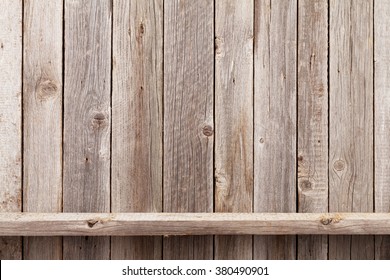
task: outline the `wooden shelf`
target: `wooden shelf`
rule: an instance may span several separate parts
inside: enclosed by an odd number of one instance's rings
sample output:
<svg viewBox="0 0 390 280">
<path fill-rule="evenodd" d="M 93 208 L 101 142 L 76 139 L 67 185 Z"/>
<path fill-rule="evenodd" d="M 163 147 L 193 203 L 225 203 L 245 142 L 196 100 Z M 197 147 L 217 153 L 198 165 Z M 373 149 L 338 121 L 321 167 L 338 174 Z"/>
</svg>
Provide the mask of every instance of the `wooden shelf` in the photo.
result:
<svg viewBox="0 0 390 280">
<path fill-rule="evenodd" d="M 132 236 L 169 235 L 253 235 L 327 234 L 335 235 L 346 234 L 362 235 L 373 234 L 390 234 L 390 213 L 0 213 L 0 236 Z"/>
</svg>

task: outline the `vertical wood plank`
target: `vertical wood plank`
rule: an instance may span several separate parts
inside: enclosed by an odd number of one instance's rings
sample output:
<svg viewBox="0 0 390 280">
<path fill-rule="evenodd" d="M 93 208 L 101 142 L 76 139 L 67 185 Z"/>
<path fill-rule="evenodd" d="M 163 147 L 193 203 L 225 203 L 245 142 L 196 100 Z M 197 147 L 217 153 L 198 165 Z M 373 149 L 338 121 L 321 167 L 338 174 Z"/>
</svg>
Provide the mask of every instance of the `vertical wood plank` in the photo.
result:
<svg viewBox="0 0 390 280">
<path fill-rule="evenodd" d="M 375 40 L 374 43 L 375 79 L 374 83 L 375 95 L 375 178 L 375 212 L 390 212 L 390 144 L 389 140 L 390 136 L 390 78 L 390 55 L 389 51 L 390 41 L 390 1 L 376 0 L 374 4 L 374 28 L 375 32 L 374 36 Z M 390 259 L 390 237 L 386 236 L 376 236 L 375 259 Z"/>
<path fill-rule="evenodd" d="M 216 46 L 215 57 L 215 127 L 216 131 L 215 140 L 215 178 L 216 182 L 215 205 L 215 212 L 252 212 L 253 208 L 253 96 L 253 13 L 254 6 L 252 0 L 241 1 L 237 0 L 217 0 L 215 10 L 215 42 Z M 215 236 L 215 259 L 252 259 L 252 236 Z"/>
<path fill-rule="evenodd" d="M 298 4 L 298 69 L 298 124 L 298 159 L 298 211 L 310 213 L 320 212 L 328 212 L 328 87 L 327 83 L 328 45 L 328 0 L 300 0 Z M 298 259 L 327 259 L 328 250 L 327 235 L 319 236 L 298 236 Z"/>
<path fill-rule="evenodd" d="M 296 212 L 296 91 L 297 17 L 297 1 L 280 0 L 282 1 L 259 0 L 255 2 L 255 101 L 254 172 L 254 212 Z M 254 259 L 296 259 L 296 236 L 256 236 L 254 240 Z"/>
<path fill-rule="evenodd" d="M 373 10 L 372 1 L 367 0 L 351 1 L 340 1 L 330 0 L 330 7 L 330 123 L 329 170 L 329 211 L 334 212 L 373 212 L 373 207 Z M 374 259 L 374 236 L 330 236 L 329 241 L 329 259 Z"/>
<path fill-rule="evenodd" d="M 0 212 L 20 212 L 22 209 L 22 185 L 21 181 L 22 173 L 22 155 L 21 151 L 22 143 L 21 119 L 22 115 L 21 109 L 22 73 L 22 1 L 6 0 L 0 2 L 0 64 L 3 68 L 0 72 L 0 183 Z M 0 237 L 0 259 L 22 259 L 22 242 L 20 237 Z"/>
<path fill-rule="evenodd" d="M 111 62 L 111 19 L 112 9 L 110 0 L 87 1 L 77 0 L 65 0 L 65 59 L 64 116 L 64 172 L 63 185 L 64 189 L 63 208 L 64 212 L 110 212 L 110 98 Z M 64 242 L 64 259 L 108 259 L 110 255 L 110 237 L 65 237 Z"/>
<path fill-rule="evenodd" d="M 62 0 L 50 1 L 31 0 L 24 3 L 24 60 L 23 67 L 24 151 L 24 173 L 23 210 L 27 212 L 62 212 L 62 206 L 62 27 L 63 5 Z M 24 259 L 62 259 L 62 237 L 26 237 L 24 241 Z"/>
<path fill-rule="evenodd" d="M 164 138 L 164 192 L 164 212 L 213 212 L 213 144 L 214 140 L 213 105 L 213 23 L 213 0 L 189 1 L 173 0 L 164 2 Z M 170 237 L 163 240 L 163 259 L 213 259 L 213 236 L 191 236 L 189 237 Z"/>
<path fill-rule="evenodd" d="M 133 1 L 121 0 L 114 1 L 113 28 L 113 89 L 112 104 L 113 108 L 112 117 L 112 212 L 162 212 L 162 101 L 163 63 L 162 59 L 163 51 L 163 0 L 148 1 L 138 0 Z M 111 259 L 162 259 L 162 237 L 112 237 L 111 254 Z"/>
</svg>

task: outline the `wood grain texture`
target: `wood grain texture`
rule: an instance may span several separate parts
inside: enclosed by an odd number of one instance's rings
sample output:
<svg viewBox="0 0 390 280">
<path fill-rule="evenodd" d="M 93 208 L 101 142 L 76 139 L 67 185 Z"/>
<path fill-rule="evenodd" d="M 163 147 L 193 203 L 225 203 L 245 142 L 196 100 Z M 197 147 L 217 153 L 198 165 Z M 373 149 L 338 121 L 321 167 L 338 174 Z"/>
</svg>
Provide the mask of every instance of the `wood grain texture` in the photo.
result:
<svg viewBox="0 0 390 280">
<path fill-rule="evenodd" d="M 213 0 L 187 1 L 173 0 L 164 2 L 164 163 L 164 198 L 164 212 L 213 212 L 213 133 L 214 129 L 213 116 L 213 33 L 213 9 Z M 163 239 L 163 251 L 164 259 L 213 259 L 213 240 L 212 236 L 204 236 L 200 237 L 175 237 Z"/>
<path fill-rule="evenodd" d="M 30 212 L 62 212 L 62 206 L 62 26 L 63 4 L 61 0 L 52 1 L 48 0 L 43 1 L 33 0 L 24 2 L 24 43 L 23 48 L 24 54 L 23 73 L 24 161 L 23 211 Z M 62 238 L 37 238 L 33 237 L 24 239 L 24 259 L 62 259 Z"/>
<path fill-rule="evenodd" d="M 375 153 L 375 212 L 390 212 L 390 144 L 389 140 L 390 134 L 390 97 L 389 93 L 390 89 L 390 67 L 390 55 L 389 51 L 390 41 L 390 1 L 377 0 L 374 5 L 374 28 L 375 32 L 374 36 L 375 40 L 374 44 L 375 82 L 374 80 L 375 98 L 374 108 L 375 114 Z M 386 236 L 376 236 L 375 259 L 390 259 L 390 237 Z"/>
<path fill-rule="evenodd" d="M 113 28 L 113 89 L 112 104 L 113 108 L 112 119 L 112 212 L 162 212 L 162 127 L 163 37 L 163 1 L 159 0 L 147 1 L 140 0 L 134 1 L 114 1 Z M 112 238 L 111 249 L 111 259 L 162 259 L 162 237 L 119 237 Z"/>
<path fill-rule="evenodd" d="M 77 0 L 65 0 L 65 59 L 64 104 L 64 171 L 63 186 L 64 190 L 63 207 L 64 212 L 110 212 L 110 96 L 111 64 L 111 19 L 112 9 L 110 0 L 87 1 Z M 110 238 L 82 237 L 75 238 L 64 238 L 64 259 L 108 259 L 110 255 Z"/>
<path fill-rule="evenodd" d="M 329 211 L 373 212 L 373 7 L 372 1 L 339 1 L 331 0 L 330 5 L 330 93 L 329 152 Z M 342 236 L 329 238 L 329 259 L 374 259 L 374 240 L 373 236 L 361 237 Z"/>
<path fill-rule="evenodd" d="M 82 236 L 122 236 L 165 235 L 207 235 L 211 234 L 226 235 L 250 235 L 254 234 L 263 235 L 327 234 L 335 235 L 344 234 L 366 235 L 371 234 L 390 234 L 390 213 L 0 213 L 0 236 L 6 235 L 55 236 L 61 235 Z M 199 247 L 195 247 L 193 252 L 201 253 Z"/>
<path fill-rule="evenodd" d="M 21 165 L 22 159 L 22 151 L 21 153 L 22 141 L 21 121 L 22 115 L 21 97 L 22 87 L 22 1 L 6 0 L 0 2 L 0 64 L 2 68 L 0 72 L 0 183 L 0 212 L 20 212 L 22 209 L 22 169 Z M 22 259 L 22 242 L 20 237 L 0 237 L 0 259 Z"/>
<path fill-rule="evenodd" d="M 227 0 L 216 1 L 215 14 L 215 144 L 215 212 L 252 212 L 253 208 L 253 87 L 253 0 Z M 215 236 L 215 259 L 252 259 L 252 236 Z"/>
<path fill-rule="evenodd" d="M 296 212 L 296 92 L 297 16 L 297 1 L 272 1 L 272 9 L 270 0 L 257 0 L 255 4 L 255 41 L 254 58 L 255 84 L 254 109 L 255 113 L 254 134 L 254 212 Z M 296 259 L 296 238 L 292 236 L 275 237 L 254 237 L 254 259 Z"/>
<path fill-rule="evenodd" d="M 328 0 L 303 0 L 298 2 L 298 75 L 298 109 L 297 113 L 298 119 L 297 127 L 298 141 L 298 211 L 310 213 L 328 212 L 328 87 L 327 83 L 328 69 Z M 298 259 L 327 259 L 327 236 L 298 236 Z"/>
</svg>

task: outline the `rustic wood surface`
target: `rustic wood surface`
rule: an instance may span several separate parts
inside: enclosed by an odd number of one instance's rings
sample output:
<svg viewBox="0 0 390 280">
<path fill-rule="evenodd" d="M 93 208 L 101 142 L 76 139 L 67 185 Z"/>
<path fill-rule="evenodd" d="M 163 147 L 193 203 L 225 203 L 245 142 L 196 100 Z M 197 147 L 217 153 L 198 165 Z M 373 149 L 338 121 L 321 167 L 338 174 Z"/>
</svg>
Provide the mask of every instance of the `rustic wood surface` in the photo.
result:
<svg viewBox="0 0 390 280">
<path fill-rule="evenodd" d="M 143 0 L 132 1 L 123 0 L 114 2 L 113 23 L 113 73 L 112 116 L 112 212 L 162 212 L 162 119 L 163 45 L 163 1 L 155 0 L 151 3 Z M 117 237 L 112 239 L 111 246 L 111 259 L 162 259 L 162 237 Z"/>
<path fill-rule="evenodd" d="M 0 72 L 0 183 L 0 212 L 18 212 L 22 210 L 22 123 L 22 50 L 22 0 L 6 0 L 0 2 L 0 64 L 2 69 Z M 0 259 L 22 259 L 22 243 L 21 238 L 15 237 L 0 237 Z"/>
<path fill-rule="evenodd" d="M 64 100 L 64 149 L 63 208 L 64 212 L 110 212 L 110 207 L 110 103 L 111 59 L 111 20 L 112 8 L 110 0 L 87 1 L 77 0 L 65 0 L 65 55 Z M 89 237 L 75 237 L 73 238 L 64 238 L 64 259 L 108 259 L 110 255 L 110 241 L 108 237 L 103 238 Z"/>
<path fill-rule="evenodd" d="M 298 168 L 297 172 L 298 176 L 298 211 L 312 213 L 328 211 L 328 91 L 327 70 L 328 48 L 328 0 L 304 0 L 298 2 L 298 39 L 298 109 L 297 114 L 298 120 L 297 124 L 298 146 L 297 154 Z M 328 248 L 327 241 L 327 236 L 298 236 L 298 259 L 327 259 Z"/>
<path fill-rule="evenodd" d="M 63 4 L 61 0 L 51 1 L 32 0 L 24 2 L 24 18 L 23 73 L 24 149 L 23 211 L 30 212 L 62 212 L 62 26 Z M 31 237 L 24 239 L 24 259 L 62 259 L 62 238 L 43 238 Z"/>
<path fill-rule="evenodd" d="M 215 130 L 219 132 L 215 136 L 215 212 L 253 212 L 253 110 L 247 110 L 253 106 L 253 0 L 230 0 L 228 1 L 217 1 L 215 11 Z M 214 253 L 215 259 L 252 259 L 252 236 L 216 236 Z"/>
<path fill-rule="evenodd" d="M 213 212 L 213 153 L 214 131 L 213 108 L 213 54 L 214 50 L 213 25 L 213 0 L 189 1 L 172 0 L 164 2 L 164 158 L 163 165 L 164 185 L 163 198 L 164 212 Z M 163 251 L 164 259 L 213 259 L 213 236 L 203 236 L 201 237 L 171 237 L 163 239 Z"/>
<path fill-rule="evenodd" d="M 374 7 L 374 14 L 375 46 L 374 51 L 375 71 L 374 75 L 375 101 L 374 105 L 375 117 L 375 154 L 375 212 L 390 212 L 390 144 L 389 140 L 390 136 L 390 79 L 390 55 L 389 51 L 390 41 L 390 2 L 383 0 L 376 0 Z M 375 245 L 375 259 L 390 259 L 390 237 L 386 236 L 376 236 Z"/>
<path fill-rule="evenodd" d="M 373 212 L 373 122 L 373 2 L 368 0 L 360 1 L 342 1 L 330 0 L 330 65 L 329 71 L 330 83 L 329 94 L 330 98 L 329 111 L 329 211 L 364 212 Z M 374 238 L 370 236 L 363 237 L 351 236 L 329 237 L 329 259 L 374 259 Z"/>
<path fill-rule="evenodd" d="M 353 234 L 358 235 L 381 234 L 390 234 L 390 213 L 106 213 L 0 213 L 0 236 L 12 235 L 17 236 L 24 236 L 28 235 L 35 236 L 61 235 L 82 236 L 122 236 L 157 235 L 208 235 L 212 234 L 225 235 L 238 235 L 242 234 L 249 235 L 284 235 L 307 234 Z"/>
<path fill-rule="evenodd" d="M 42 0 L 0 0 L 0 205 L 0 212 L 12 212 L 0 222 L 4 230 L 0 235 L 0 259 L 357 259 L 390 259 L 390 240 L 387 220 L 390 210 L 390 145 L 388 140 L 390 125 L 390 81 L 389 29 L 390 4 L 384 0 L 241 0 Z M 321 221 L 324 212 L 334 212 Z M 356 212 L 339 216 L 335 212 Z"/>
<path fill-rule="evenodd" d="M 254 212 L 296 212 L 296 91 L 297 17 L 297 1 L 272 1 L 272 9 L 270 0 L 260 0 L 255 2 L 255 52 L 254 69 L 255 73 L 254 96 L 254 192 Z M 267 236 L 254 238 L 254 259 L 296 259 L 296 238 L 292 236 L 282 236 L 276 237 Z"/>
</svg>

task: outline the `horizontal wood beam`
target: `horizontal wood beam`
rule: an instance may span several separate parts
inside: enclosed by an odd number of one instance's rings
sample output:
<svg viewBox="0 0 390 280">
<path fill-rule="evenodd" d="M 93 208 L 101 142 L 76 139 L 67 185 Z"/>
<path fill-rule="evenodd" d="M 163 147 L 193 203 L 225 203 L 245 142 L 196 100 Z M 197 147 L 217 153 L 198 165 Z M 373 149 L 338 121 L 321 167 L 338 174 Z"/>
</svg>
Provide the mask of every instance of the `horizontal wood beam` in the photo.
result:
<svg viewBox="0 0 390 280">
<path fill-rule="evenodd" d="M 328 234 L 332 235 L 349 234 L 359 235 L 372 234 L 390 234 L 390 213 L 249 213 L 0 213 L 0 236 L 132 236 L 169 235 L 241 235 L 245 234 L 264 235 L 319 234 Z"/>
</svg>

